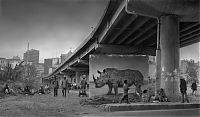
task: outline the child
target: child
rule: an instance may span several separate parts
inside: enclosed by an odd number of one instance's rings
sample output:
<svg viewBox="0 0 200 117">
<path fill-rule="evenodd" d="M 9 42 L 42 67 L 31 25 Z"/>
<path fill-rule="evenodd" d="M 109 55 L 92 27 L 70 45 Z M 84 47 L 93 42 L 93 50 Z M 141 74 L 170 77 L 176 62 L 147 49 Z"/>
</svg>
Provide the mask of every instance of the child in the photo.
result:
<svg viewBox="0 0 200 117">
<path fill-rule="evenodd" d="M 123 90 L 124 90 L 123 96 L 120 101 L 121 104 L 123 100 L 126 100 L 127 104 L 129 104 L 128 97 L 128 91 L 129 89 L 127 84 L 127 80 L 124 80 Z"/>
<path fill-rule="evenodd" d="M 193 95 L 197 96 L 197 86 L 196 81 L 194 81 L 191 86 L 192 91 L 192 95 L 195 94 Z"/>
</svg>

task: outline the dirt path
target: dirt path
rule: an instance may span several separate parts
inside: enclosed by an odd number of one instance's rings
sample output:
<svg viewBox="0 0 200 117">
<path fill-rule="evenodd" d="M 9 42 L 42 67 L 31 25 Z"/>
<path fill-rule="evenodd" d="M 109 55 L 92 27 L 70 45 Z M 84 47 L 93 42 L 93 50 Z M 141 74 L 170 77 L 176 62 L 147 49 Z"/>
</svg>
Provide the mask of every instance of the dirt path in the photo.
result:
<svg viewBox="0 0 200 117">
<path fill-rule="evenodd" d="M 62 97 L 61 94 L 57 97 L 53 97 L 53 95 L 51 94 L 42 95 L 26 96 L 17 96 L 9 97 L 5 99 L 0 99 L 0 116 L 23 116 L 27 117 L 34 116 L 56 116 L 63 117 L 61 116 L 70 117 L 75 117 L 83 115 L 96 113 L 100 113 L 103 112 L 99 109 L 95 107 L 89 106 L 82 106 L 79 104 L 79 100 L 86 97 L 80 97 L 79 99 L 77 92 L 74 91 L 69 94 L 68 93 L 67 97 Z"/>
</svg>

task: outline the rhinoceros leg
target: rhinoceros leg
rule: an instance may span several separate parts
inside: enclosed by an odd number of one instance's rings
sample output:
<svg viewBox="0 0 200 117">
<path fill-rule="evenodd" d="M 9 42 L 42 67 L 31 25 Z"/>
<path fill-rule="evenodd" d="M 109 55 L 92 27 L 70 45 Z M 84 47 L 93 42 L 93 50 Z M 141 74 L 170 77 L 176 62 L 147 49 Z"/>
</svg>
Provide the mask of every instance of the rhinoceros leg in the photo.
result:
<svg viewBox="0 0 200 117">
<path fill-rule="evenodd" d="M 115 94 L 116 96 L 118 93 L 118 84 L 113 84 L 113 86 Z"/>
<path fill-rule="evenodd" d="M 137 84 L 136 86 L 136 90 L 139 94 L 141 97 L 142 93 L 141 85 Z"/>
<path fill-rule="evenodd" d="M 108 84 L 108 88 L 109 88 L 107 95 L 110 95 L 112 93 L 112 89 L 113 87 L 111 82 L 106 83 Z"/>
</svg>

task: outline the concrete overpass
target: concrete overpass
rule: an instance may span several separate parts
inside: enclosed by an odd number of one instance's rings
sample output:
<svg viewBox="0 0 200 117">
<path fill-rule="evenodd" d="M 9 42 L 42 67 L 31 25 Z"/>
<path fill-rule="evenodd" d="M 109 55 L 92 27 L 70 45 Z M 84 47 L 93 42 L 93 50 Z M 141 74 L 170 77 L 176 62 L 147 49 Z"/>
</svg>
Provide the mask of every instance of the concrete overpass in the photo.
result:
<svg viewBox="0 0 200 117">
<path fill-rule="evenodd" d="M 166 90 L 167 94 L 171 94 L 170 83 L 164 83 L 161 78 L 161 68 L 165 68 L 166 72 L 172 72 L 179 67 L 179 48 L 180 48 L 196 43 L 200 41 L 200 29 L 199 16 L 200 18 L 199 0 L 126 0 L 110 0 L 101 19 L 98 24 L 89 36 L 82 43 L 66 61 L 62 64 L 52 73 L 48 76 L 49 78 L 61 72 L 67 73 L 76 72 L 76 77 L 80 76 L 79 72 L 81 71 L 88 72 L 89 68 L 89 54 L 121 54 L 152 55 L 157 57 L 157 87 L 163 86 L 169 90 Z M 176 93 L 179 89 L 173 89 Z M 178 82 L 175 83 L 178 85 Z"/>
</svg>

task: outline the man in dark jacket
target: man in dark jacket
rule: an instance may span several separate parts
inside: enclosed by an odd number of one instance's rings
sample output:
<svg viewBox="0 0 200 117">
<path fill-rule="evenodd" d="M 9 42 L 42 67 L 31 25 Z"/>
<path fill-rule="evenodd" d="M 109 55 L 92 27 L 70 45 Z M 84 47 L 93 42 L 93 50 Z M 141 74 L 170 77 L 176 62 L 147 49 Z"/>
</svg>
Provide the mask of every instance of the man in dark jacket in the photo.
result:
<svg viewBox="0 0 200 117">
<path fill-rule="evenodd" d="M 189 101 L 187 95 L 187 84 L 184 78 L 181 77 L 180 80 L 180 89 L 182 96 L 182 103 L 184 103 L 185 99 L 189 104 Z"/>
<path fill-rule="evenodd" d="M 54 80 L 53 84 L 54 88 L 54 96 L 57 96 L 58 94 L 59 83 L 56 77 L 57 76 L 54 76 Z"/>
</svg>

